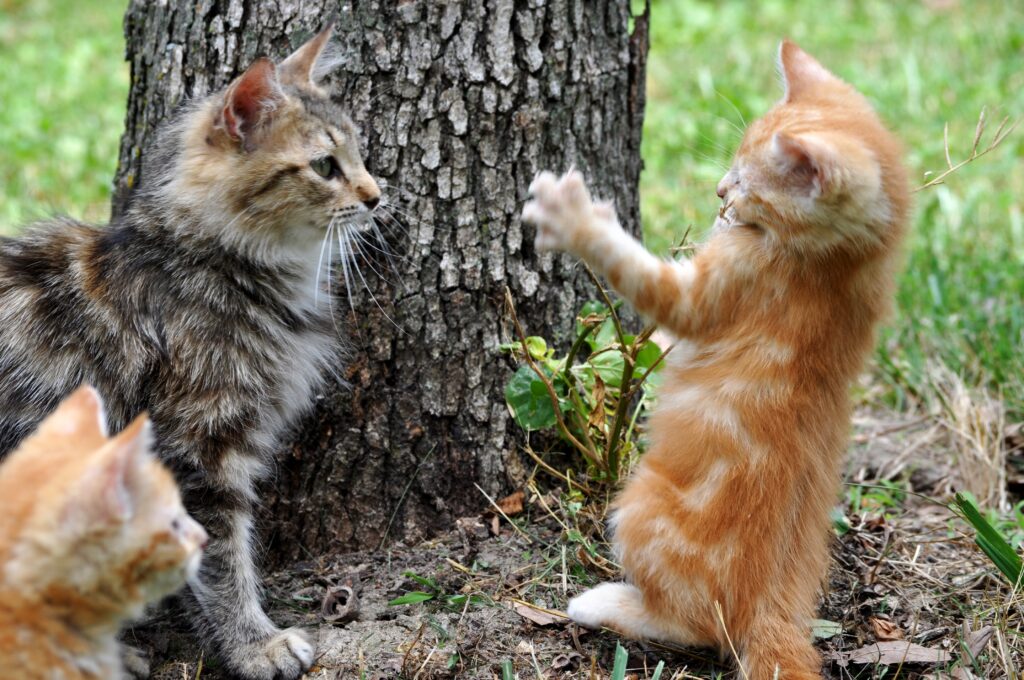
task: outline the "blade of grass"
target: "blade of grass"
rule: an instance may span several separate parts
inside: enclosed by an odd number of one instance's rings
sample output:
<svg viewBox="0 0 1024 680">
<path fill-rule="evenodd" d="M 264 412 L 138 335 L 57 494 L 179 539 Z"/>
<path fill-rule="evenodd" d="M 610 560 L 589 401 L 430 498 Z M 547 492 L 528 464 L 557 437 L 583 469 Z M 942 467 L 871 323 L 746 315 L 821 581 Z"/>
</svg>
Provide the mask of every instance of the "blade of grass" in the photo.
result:
<svg viewBox="0 0 1024 680">
<path fill-rule="evenodd" d="M 610 680 L 624 680 L 628 658 L 628 654 L 621 644 L 617 642 L 613 667 L 610 677 Z"/>
<path fill-rule="evenodd" d="M 975 540 L 977 544 L 1015 588 L 1020 581 L 1022 573 L 1022 561 L 1020 557 L 997 530 L 983 517 L 977 507 L 964 495 L 957 493 L 954 502 L 956 506 L 963 514 L 964 519 L 976 530 Z"/>
</svg>

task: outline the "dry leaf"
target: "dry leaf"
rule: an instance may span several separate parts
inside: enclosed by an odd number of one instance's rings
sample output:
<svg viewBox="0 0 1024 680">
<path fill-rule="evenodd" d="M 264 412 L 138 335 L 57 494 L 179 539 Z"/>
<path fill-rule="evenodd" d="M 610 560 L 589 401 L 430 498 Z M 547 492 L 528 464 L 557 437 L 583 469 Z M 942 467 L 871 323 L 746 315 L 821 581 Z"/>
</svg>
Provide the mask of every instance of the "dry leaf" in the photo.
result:
<svg viewBox="0 0 1024 680">
<path fill-rule="evenodd" d="M 868 645 L 853 651 L 836 653 L 831 656 L 839 665 L 844 667 L 851 663 L 859 665 L 920 664 L 935 664 L 946 663 L 950 661 L 950 654 L 942 650 L 925 647 L 905 641 L 887 641 Z"/>
<path fill-rule="evenodd" d="M 889 641 L 903 640 L 903 633 L 897 625 L 891 621 L 877 617 L 872 617 L 868 619 L 878 642 Z"/>
<path fill-rule="evenodd" d="M 985 626 L 977 631 L 971 632 L 968 624 L 965 621 L 964 625 L 965 631 L 964 642 L 972 658 L 976 659 L 987 646 L 995 631 L 994 626 Z"/>
<path fill-rule="evenodd" d="M 563 623 L 568 619 L 549 613 L 543 610 L 534 608 L 519 602 L 513 602 L 513 610 L 524 618 L 539 626 L 546 626 Z"/>
<path fill-rule="evenodd" d="M 525 495 L 522 491 L 518 491 L 498 501 L 497 504 L 501 511 L 509 517 L 517 515 L 523 512 Z"/>
</svg>

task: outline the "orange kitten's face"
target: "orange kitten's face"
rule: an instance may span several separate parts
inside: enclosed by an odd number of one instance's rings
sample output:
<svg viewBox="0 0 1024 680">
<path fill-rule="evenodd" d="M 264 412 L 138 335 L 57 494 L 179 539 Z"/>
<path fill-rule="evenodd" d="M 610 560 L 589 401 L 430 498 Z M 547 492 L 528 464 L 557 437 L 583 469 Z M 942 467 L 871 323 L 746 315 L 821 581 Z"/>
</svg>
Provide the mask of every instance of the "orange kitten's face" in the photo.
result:
<svg viewBox="0 0 1024 680">
<path fill-rule="evenodd" d="M 749 126 L 731 167 L 717 187 L 724 204 L 715 228 L 741 228 L 764 233 L 775 243 L 804 252 L 829 249 L 842 242 L 868 246 L 884 236 L 879 231 L 890 221 L 893 209 L 901 209 L 884 190 L 885 164 L 899 149 L 864 98 L 851 87 L 837 78 L 794 45 L 785 42 L 780 52 L 780 64 L 786 83 L 786 96 L 769 113 Z"/>
<path fill-rule="evenodd" d="M 152 456 L 150 426 L 144 415 L 116 437 L 108 439 L 102 427 L 103 418 L 99 398 L 90 388 L 81 388 L 59 407 L 0 468 L 0 493 L 7 495 L 7 510 L 18 517 L 13 535 L 0 535 L 0 553 L 8 554 L 4 577 L 30 590 L 70 589 L 101 607 L 114 607 L 129 616 L 138 608 L 175 591 L 197 573 L 207 533 L 185 512 L 177 485 L 168 470 Z"/>
</svg>

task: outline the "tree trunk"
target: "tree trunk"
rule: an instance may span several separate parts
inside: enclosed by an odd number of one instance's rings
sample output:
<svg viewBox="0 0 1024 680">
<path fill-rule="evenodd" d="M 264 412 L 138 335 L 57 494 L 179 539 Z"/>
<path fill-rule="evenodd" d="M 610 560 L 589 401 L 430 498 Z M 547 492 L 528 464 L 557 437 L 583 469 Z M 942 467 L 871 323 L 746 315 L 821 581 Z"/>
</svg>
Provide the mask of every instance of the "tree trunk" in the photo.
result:
<svg viewBox="0 0 1024 680">
<path fill-rule="evenodd" d="M 335 41 L 345 57 L 329 79 L 363 133 L 365 164 L 403 214 L 404 228 L 386 233 L 395 259 L 371 256 L 361 268 L 366 279 L 338 297 L 334 313 L 353 350 L 343 373 L 350 386 L 328 385 L 290 447 L 280 454 L 277 476 L 267 487 L 264 520 L 271 556 L 280 562 L 337 550 L 374 548 L 399 538 L 419 539 L 487 506 L 481 489 L 496 498 L 522 482 L 528 471 L 517 447 L 523 442 L 504 405 L 503 387 L 512 372 L 496 346 L 510 337 L 501 297 L 508 285 L 529 332 L 566 340 L 580 304 L 595 295 L 590 283 L 571 258 L 534 252 L 532 228 L 524 230 L 518 218 L 530 182 L 537 170 L 580 167 L 599 196 L 614 200 L 626 230 L 639 233 L 638 189 L 647 33 L 647 15 L 632 20 L 627 0 L 343 0 L 257 2 L 253 0 L 133 0 L 124 22 L 132 80 L 113 211 L 121 211 L 141 178 L 139 158 L 153 129 L 183 97 L 200 96 L 227 83 L 260 54 L 280 58 L 337 15 Z"/>
</svg>

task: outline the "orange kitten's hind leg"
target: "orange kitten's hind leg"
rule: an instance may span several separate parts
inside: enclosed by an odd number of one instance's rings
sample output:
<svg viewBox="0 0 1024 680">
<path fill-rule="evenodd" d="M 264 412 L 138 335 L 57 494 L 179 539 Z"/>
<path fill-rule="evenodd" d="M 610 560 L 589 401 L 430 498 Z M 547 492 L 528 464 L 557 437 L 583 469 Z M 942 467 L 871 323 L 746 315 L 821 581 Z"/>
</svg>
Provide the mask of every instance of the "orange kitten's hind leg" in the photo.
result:
<svg viewBox="0 0 1024 680">
<path fill-rule="evenodd" d="M 763 617 L 740 643 L 740 662 L 747 677 L 751 680 L 822 680 L 820 656 L 812 645 L 808 629 L 790 622 L 781 621 L 773 617 Z"/>
<path fill-rule="evenodd" d="M 572 599 L 569 604 L 567 614 L 577 623 L 588 628 L 608 628 L 628 638 L 640 640 L 658 640 L 686 645 L 695 644 L 694 638 L 681 630 L 672 630 L 659 624 L 645 608 L 641 591 L 633 585 L 622 583 L 604 583 Z"/>
</svg>

